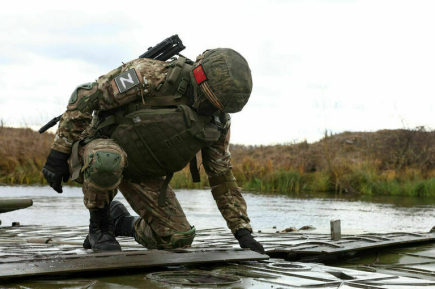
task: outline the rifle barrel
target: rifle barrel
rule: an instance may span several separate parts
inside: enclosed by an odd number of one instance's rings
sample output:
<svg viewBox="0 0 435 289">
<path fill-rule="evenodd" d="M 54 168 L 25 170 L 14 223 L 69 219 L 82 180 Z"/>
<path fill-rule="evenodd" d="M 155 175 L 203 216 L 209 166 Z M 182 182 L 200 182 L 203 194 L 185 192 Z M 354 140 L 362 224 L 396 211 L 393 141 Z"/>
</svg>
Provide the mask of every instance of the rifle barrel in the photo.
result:
<svg viewBox="0 0 435 289">
<path fill-rule="evenodd" d="M 63 116 L 61 115 L 57 117 L 56 117 L 49 121 L 49 122 L 39 129 L 39 133 L 41 134 L 48 130 L 50 128 L 57 124 L 57 123 L 60 119 Z"/>
</svg>

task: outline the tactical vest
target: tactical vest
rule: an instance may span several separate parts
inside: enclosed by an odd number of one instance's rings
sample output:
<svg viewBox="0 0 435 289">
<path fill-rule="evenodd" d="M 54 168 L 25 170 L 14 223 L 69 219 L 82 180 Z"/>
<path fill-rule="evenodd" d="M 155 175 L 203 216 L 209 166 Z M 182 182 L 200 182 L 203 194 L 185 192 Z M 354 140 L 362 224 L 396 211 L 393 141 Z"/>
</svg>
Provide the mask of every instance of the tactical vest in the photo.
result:
<svg viewBox="0 0 435 289">
<path fill-rule="evenodd" d="M 186 58 L 181 57 L 169 64 L 169 68 L 165 82 L 157 87 L 157 91 L 152 97 L 144 99 L 145 104 L 140 100 L 125 105 L 113 111 L 102 112 L 108 115 L 99 125 L 98 130 L 110 126 L 114 128 L 110 133 L 110 137 L 124 149 L 128 157 L 128 165 L 125 171 L 127 177 L 139 180 L 147 176 L 167 176 L 168 182 L 174 173 L 184 168 L 202 148 L 209 146 L 219 139 L 221 133 L 219 127 L 219 117 L 205 117 L 198 114 L 187 105 L 189 99 L 185 96 L 190 80 L 189 73 L 192 68 L 191 62 L 186 63 Z"/>
</svg>

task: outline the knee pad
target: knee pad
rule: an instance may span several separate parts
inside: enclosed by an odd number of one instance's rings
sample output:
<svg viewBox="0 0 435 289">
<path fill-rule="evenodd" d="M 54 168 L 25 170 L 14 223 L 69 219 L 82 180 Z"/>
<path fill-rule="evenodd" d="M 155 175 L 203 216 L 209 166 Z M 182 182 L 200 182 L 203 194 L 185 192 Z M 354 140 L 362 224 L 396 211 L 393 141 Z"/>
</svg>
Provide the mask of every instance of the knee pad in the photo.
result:
<svg viewBox="0 0 435 289">
<path fill-rule="evenodd" d="M 98 85 L 97 82 L 87 83 L 77 86 L 74 90 L 69 100 L 69 103 L 66 109 L 70 111 L 74 110 L 78 110 L 82 113 L 91 115 L 93 110 L 92 105 L 93 107 L 94 103 L 98 98 L 101 93 L 98 89 Z"/>
<path fill-rule="evenodd" d="M 196 235 L 195 232 L 196 231 L 195 227 L 192 227 L 192 229 L 186 232 L 182 232 L 176 233 L 170 236 L 165 238 L 169 239 L 168 241 L 160 244 L 158 246 L 159 249 L 171 249 L 178 248 L 191 245 Z"/>
<path fill-rule="evenodd" d="M 89 165 L 86 170 L 86 175 L 89 180 L 90 181 L 98 186 L 103 187 L 110 187 L 120 182 L 122 175 L 122 169 L 121 164 L 122 156 L 118 153 L 101 150 L 88 155 L 88 161 Z"/>
</svg>

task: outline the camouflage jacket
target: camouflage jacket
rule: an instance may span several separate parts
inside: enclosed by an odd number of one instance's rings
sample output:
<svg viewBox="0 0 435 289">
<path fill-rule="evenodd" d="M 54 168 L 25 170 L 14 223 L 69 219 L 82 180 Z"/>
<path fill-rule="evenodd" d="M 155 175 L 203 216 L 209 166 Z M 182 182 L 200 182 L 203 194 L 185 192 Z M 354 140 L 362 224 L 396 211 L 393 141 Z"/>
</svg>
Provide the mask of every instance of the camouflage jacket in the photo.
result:
<svg viewBox="0 0 435 289">
<path fill-rule="evenodd" d="M 100 77 L 95 83 L 91 83 L 79 86 L 75 89 L 69 101 L 66 112 L 62 116 L 55 137 L 52 148 L 57 151 L 70 154 L 74 142 L 85 138 L 94 134 L 99 121 L 96 112 L 110 110 L 141 99 L 145 101 L 150 98 L 154 97 L 159 87 L 166 81 L 170 63 L 151 59 L 140 58 L 129 62 Z M 218 176 L 231 169 L 229 146 L 229 123 L 228 129 L 226 134 L 222 134 L 220 139 L 211 146 L 202 150 L 202 163 L 209 177 Z M 121 94 L 116 84 L 114 78 L 132 68 L 135 69 L 140 84 L 129 90 Z"/>
</svg>

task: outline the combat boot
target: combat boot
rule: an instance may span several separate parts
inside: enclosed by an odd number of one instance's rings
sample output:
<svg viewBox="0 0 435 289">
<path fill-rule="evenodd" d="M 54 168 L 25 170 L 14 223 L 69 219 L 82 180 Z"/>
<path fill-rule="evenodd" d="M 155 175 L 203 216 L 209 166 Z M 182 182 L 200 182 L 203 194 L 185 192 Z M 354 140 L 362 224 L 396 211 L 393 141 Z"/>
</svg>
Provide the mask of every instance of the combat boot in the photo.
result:
<svg viewBox="0 0 435 289">
<path fill-rule="evenodd" d="M 106 207 L 102 209 L 90 210 L 90 220 L 88 240 L 89 241 L 87 247 L 91 247 L 95 251 L 121 251 L 121 247 L 116 239 L 114 234 L 115 228 L 110 213 L 110 206 L 106 206 Z"/>
<path fill-rule="evenodd" d="M 115 225 L 115 236 L 122 236 L 135 237 L 135 225 L 136 220 L 140 217 L 135 217 L 130 215 L 130 214 L 126 208 L 121 202 L 117 201 L 112 201 L 110 205 L 110 211 L 112 219 Z"/>
</svg>

